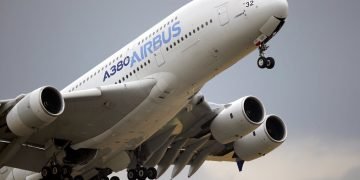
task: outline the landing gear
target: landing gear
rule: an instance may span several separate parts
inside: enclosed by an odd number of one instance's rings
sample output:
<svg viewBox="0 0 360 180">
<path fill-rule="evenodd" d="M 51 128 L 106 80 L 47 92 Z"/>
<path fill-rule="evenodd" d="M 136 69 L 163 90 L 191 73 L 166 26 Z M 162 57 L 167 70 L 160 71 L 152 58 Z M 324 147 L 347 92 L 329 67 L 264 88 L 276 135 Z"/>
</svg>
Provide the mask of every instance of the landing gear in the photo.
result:
<svg viewBox="0 0 360 180">
<path fill-rule="evenodd" d="M 129 180 L 146 180 L 147 178 L 152 179 L 156 179 L 157 175 L 157 171 L 156 169 L 152 167 L 153 168 L 144 168 L 146 167 L 137 166 L 136 169 L 129 169 L 128 172 L 127 176 Z"/>
<path fill-rule="evenodd" d="M 265 57 L 265 51 L 270 47 L 268 46 L 264 43 L 263 43 L 259 45 L 259 55 L 260 57 L 258 59 L 257 64 L 259 68 L 263 69 L 265 68 L 270 69 L 274 68 L 275 64 L 275 62 L 274 58 L 270 57 Z"/>
<path fill-rule="evenodd" d="M 264 69 L 264 68 L 271 69 L 275 66 L 275 60 L 271 57 L 259 57 L 257 64 L 259 68 Z"/>
<path fill-rule="evenodd" d="M 44 180 L 53 179 L 57 179 L 71 180 L 73 179 L 71 175 L 72 169 L 70 166 L 61 166 L 53 162 L 51 166 L 47 166 L 42 168 L 41 173 L 42 176 Z M 82 179 L 76 179 L 75 177 L 75 180 L 84 180 Z"/>
</svg>

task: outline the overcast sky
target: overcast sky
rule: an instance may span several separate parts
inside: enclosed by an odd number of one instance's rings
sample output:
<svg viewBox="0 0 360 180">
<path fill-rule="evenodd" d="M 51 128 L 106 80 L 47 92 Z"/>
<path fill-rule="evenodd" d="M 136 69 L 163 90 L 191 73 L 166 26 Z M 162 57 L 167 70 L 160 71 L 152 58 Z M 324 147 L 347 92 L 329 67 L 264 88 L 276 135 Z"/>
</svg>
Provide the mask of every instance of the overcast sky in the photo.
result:
<svg viewBox="0 0 360 180">
<path fill-rule="evenodd" d="M 199 180 L 237 179 L 246 180 L 254 179 L 301 180 L 358 180 L 360 176 L 360 121 L 357 113 L 360 111 L 360 73 L 359 42 L 360 20 L 360 0 L 289 0 L 289 16 L 283 30 L 269 43 L 270 47 L 267 55 L 277 58 L 275 70 L 261 70 L 256 67 L 257 52 L 253 53 L 208 83 L 202 90 L 209 102 L 226 103 L 251 94 L 259 97 L 264 103 L 268 113 L 275 113 L 284 119 L 288 127 L 289 137 L 283 146 L 263 158 L 245 164 L 244 173 L 238 173 L 235 163 L 219 163 L 207 162 L 192 179 Z M 133 0 L 129 1 L 111 0 L 104 1 L 92 0 L 63 1 L 45 0 L 22 1 L 18 0 L 0 0 L 0 99 L 13 98 L 21 93 L 28 92 L 44 85 L 52 85 L 61 89 L 166 16 L 189 1 L 187 0 Z M 175 179 L 184 179 L 187 174 L 187 168 Z M 171 170 L 169 170 L 161 179 L 170 179 Z M 121 173 L 123 178 L 125 173 Z"/>
</svg>

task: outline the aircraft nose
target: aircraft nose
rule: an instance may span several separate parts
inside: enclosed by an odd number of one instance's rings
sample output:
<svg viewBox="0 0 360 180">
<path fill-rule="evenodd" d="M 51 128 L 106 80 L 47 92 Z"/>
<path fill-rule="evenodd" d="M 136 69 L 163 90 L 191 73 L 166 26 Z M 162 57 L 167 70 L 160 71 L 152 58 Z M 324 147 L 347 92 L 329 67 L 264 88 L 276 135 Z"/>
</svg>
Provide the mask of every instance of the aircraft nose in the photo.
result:
<svg viewBox="0 0 360 180">
<path fill-rule="evenodd" d="M 288 15 L 288 1 L 286 0 L 271 0 L 268 2 L 272 5 L 270 5 L 274 12 L 273 16 L 274 16 L 278 18 L 286 18 Z"/>
</svg>

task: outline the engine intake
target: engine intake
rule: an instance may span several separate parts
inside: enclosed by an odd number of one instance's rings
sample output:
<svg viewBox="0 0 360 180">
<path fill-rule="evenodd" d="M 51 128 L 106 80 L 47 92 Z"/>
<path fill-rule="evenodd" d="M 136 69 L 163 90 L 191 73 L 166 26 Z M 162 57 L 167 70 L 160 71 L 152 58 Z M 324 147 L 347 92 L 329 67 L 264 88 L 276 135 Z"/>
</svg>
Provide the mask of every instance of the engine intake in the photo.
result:
<svg viewBox="0 0 360 180">
<path fill-rule="evenodd" d="M 225 109 L 219 113 L 217 117 L 213 121 L 210 127 L 213 136 L 219 143 L 226 144 L 232 142 L 248 134 L 254 130 L 262 124 L 264 120 L 265 112 L 264 108 L 260 100 L 255 97 L 251 96 L 247 96 L 233 102 L 229 105 L 225 105 Z"/>
<path fill-rule="evenodd" d="M 18 136 L 28 136 L 37 130 L 46 126 L 53 122 L 57 117 L 63 113 L 65 105 L 63 97 L 59 91 L 52 87 L 47 86 L 35 90 L 28 94 L 22 99 L 11 109 L 6 118 L 7 124 L 12 133 Z"/>
<path fill-rule="evenodd" d="M 274 115 L 270 115 L 265 118 L 265 122 L 251 134 L 249 134 L 238 140 L 234 144 L 234 150 L 236 154 L 241 160 L 250 161 L 258 158 L 265 155 L 273 150 L 279 146 L 285 141 L 287 136 L 287 132 L 286 127 L 283 121 L 278 117 Z"/>
</svg>

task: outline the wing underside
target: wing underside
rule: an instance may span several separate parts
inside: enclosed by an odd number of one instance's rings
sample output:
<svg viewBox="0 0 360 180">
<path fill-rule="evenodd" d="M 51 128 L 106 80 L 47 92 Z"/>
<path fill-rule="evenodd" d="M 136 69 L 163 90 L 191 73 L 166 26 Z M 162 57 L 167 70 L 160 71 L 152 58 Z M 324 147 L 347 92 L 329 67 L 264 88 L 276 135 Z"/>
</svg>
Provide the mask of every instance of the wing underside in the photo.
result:
<svg viewBox="0 0 360 180">
<path fill-rule="evenodd" d="M 117 84 L 64 94 L 62 95 L 65 102 L 65 111 L 54 122 L 39 130 L 24 141 L 22 137 L 16 137 L 9 129 L 6 124 L 6 116 L 16 103 L 21 100 L 24 96 L 12 100 L 0 101 L 0 157 L 9 157 L 9 150 L 16 150 L 16 156 L 11 152 L 11 157 L 7 162 L 0 162 L 3 165 L 25 169 L 39 172 L 50 157 L 46 154 L 47 144 L 55 139 L 69 140 L 73 143 L 81 142 L 91 138 L 103 132 L 118 122 L 147 98 L 152 89 L 156 83 L 152 78 L 138 81 L 121 84 Z"/>
</svg>

